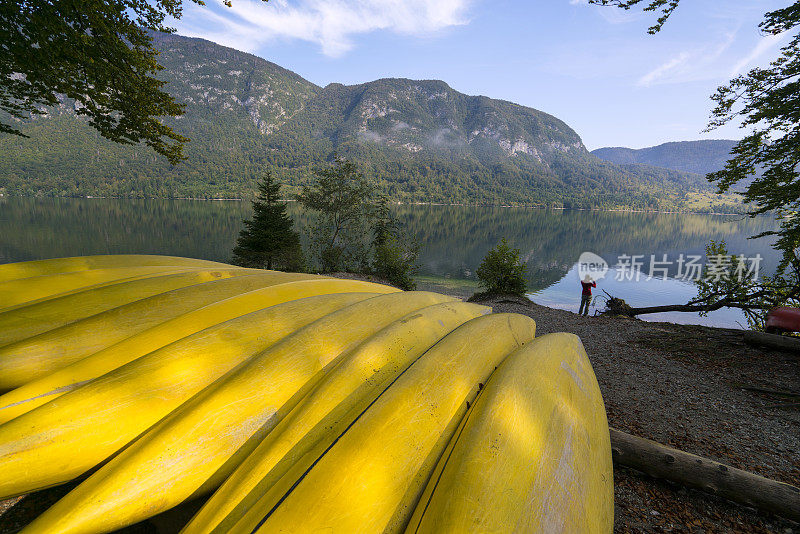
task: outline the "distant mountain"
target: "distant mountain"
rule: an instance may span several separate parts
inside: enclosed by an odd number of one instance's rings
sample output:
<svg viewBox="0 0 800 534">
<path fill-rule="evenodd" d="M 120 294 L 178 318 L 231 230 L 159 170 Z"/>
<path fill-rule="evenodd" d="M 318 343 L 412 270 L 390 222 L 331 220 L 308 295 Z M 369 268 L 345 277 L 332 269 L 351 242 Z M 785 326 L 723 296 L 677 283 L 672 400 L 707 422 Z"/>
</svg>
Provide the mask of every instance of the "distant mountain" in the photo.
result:
<svg viewBox="0 0 800 534">
<path fill-rule="evenodd" d="M 617 165 L 602 160 L 587 151 L 576 132 L 559 119 L 538 110 L 487 97 L 464 95 L 438 80 L 383 79 L 350 87 L 335 83 L 322 88 L 269 61 L 204 40 L 157 33 L 153 35 L 169 92 L 186 105 L 185 115 L 164 120 L 192 140 L 186 147 L 187 161 L 173 167 L 144 146 L 123 146 L 106 141 L 74 114 L 74 103 L 68 100 L 19 126 L 30 138 L 0 136 L 0 192 L 20 195 L 239 198 L 252 196 L 257 178 L 270 167 L 291 192 L 310 179 L 312 167 L 331 161 L 335 154 L 354 160 L 394 199 L 406 201 L 458 202 L 578 207 L 680 208 L 689 194 L 709 188 L 699 175 L 639 165 Z"/>
<path fill-rule="evenodd" d="M 656 146 L 640 149 L 633 149 L 621 147 L 613 147 L 596 149 L 591 153 L 604 160 L 618 164 L 644 164 L 652 166 L 704 175 L 722 169 L 730 157 L 730 152 L 737 142 L 733 140 L 701 140 L 697 141 L 669 142 Z"/>
</svg>

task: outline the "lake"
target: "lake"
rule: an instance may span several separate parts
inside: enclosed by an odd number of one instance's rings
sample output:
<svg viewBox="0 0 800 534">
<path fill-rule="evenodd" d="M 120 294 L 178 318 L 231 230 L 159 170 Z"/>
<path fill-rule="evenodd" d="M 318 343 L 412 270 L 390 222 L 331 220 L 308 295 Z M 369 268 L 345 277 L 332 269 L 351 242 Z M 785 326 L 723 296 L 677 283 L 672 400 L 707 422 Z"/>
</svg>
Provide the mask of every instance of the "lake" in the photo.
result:
<svg viewBox="0 0 800 534">
<path fill-rule="evenodd" d="M 578 311 L 580 291 L 577 263 L 582 252 L 589 251 L 601 256 L 611 268 L 599 283 L 595 294 L 602 295 L 601 288 L 635 306 L 684 303 L 696 294 L 693 286 L 680 279 L 678 259 L 703 254 L 708 240 L 726 240 L 730 253 L 751 258 L 760 257 L 759 274 L 772 274 L 779 258 L 766 238 L 751 240 L 747 237 L 775 228 L 776 222 L 768 217 L 750 218 L 739 216 L 452 206 L 404 205 L 392 208 L 409 233 L 421 245 L 419 287 L 435 289 L 448 288 L 466 296 L 479 289 L 474 272 L 486 252 L 504 237 L 515 247 L 519 248 L 529 273 L 529 287 L 532 300 L 545 305 Z M 132 253 L 163 254 L 227 261 L 243 220 L 250 215 L 250 202 L 229 201 L 5 198 L 0 198 L 0 263 L 79 255 Z M 746 324 L 737 310 L 720 310 L 703 319 L 697 314 L 673 313 L 642 317 L 646 319 L 734 327 Z M 294 202 L 287 208 L 301 231 L 310 221 Z M 627 269 L 631 261 L 643 263 L 639 281 L 625 279 L 635 271 Z M 660 262 L 653 278 L 648 280 L 651 255 Z M 600 296 L 595 301 L 598 310 L 605 306 Z"/>
</svg>

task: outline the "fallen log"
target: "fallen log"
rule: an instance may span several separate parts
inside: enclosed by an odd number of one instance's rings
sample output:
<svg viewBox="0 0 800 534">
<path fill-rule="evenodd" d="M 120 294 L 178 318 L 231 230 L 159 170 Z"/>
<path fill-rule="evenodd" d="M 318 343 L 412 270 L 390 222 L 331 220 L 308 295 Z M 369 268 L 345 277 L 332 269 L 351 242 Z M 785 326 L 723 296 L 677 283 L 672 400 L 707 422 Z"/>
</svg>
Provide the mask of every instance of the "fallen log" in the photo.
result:
<svg viewBox="0 0 800 534">
<path fill-rule="evenodd" d="M 707 313 L 718 310 L 722 308 L 736 308 L 744 310 L 750 310 L 754 308 L 746 302 L 742 302 L 738 300 L 729 298 L 723 298 L 715 302 L 710 303 L 706 300 L 693 300 L 685 304 L 677 304 L 641 307 L 633 307 L 629 305 L 621 298 L 614 297 L 604 290 L 608 296 L 606 313 L 613 315 L 619 315 L 633 317 L 646 314 L 672 312 L 688 312 Z"/>
<path fill-rule="evenodd" d="M 676 449 L 610 428 L 612 455 L 615 464 L 631 468 L 657 478 L 661 478 L 723 497 L 732 501 L 761 509 L 795 521 L 800 521 L 800 488 L 719 463 L 712 460 Z"/>
<path fill-rule="evenodd" d="M 775 349 L 800 353 L 800 338 L 796 337 L 780 335 L 754 331 L 745 331 L 744 336 L 745 342 L 752 345 L 766 346 Z"/>
</svg>

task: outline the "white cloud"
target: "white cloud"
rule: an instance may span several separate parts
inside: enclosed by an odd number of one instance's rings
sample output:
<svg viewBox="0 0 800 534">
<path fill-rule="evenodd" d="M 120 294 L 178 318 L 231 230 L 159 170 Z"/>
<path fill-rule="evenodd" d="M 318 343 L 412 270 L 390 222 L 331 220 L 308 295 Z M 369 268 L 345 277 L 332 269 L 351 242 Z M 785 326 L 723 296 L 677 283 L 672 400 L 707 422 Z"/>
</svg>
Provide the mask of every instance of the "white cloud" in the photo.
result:
<svg viewBox="0 0 800 534">
<path fill-rule="evenodd" d="M 737 31 L 731 31 L 719 36 L 720 40 L 717 44 L 711 43 L 698 46 L 693 49 L 683 52 L 665 62 L 638 79 L 636 85 L 642 87 L 648 87 L 652 85 L 666 83 L 683 83 L 721 78 L 725 75 L 724 68 L 721 64 L 723 55 L 731 48 L 735 41 Z"/>
<path fill-rule="evenodd" d="M 731 70 L 730 77 L 734 77 L 741 73 L 746 67 L 754 63 L 766 53 L 780 44 L 790 33 L 786 32 L 781 34 L 764 36 L 751 51 L 751 52 L 737 62 Z"/>
<path fill-rule="evenodd" d="M 654 69 L 643 76 L 638 80 L 637 85 L 647 87 L 651 85 L 656 81 L 675 71 L 687 61 L 692 56 L 688 52 L 684 52 L 673 58 Z"/>
<path fill-rule="evenodd" d="M 203 8 L 189 4 L 183 19 L 176 24 L 180 33 L 191 36 L 203 37 L 222 44 L 247 51 L 254 51 L 264 44 L 275 39 L 296 39 L 318 44 L 325 55 L 337 57 L 353 49 L 353 36 L 379 30 L 411 35 L 428 35 L 449 27 L 468 23 L 467 12 L 471 0 L 297 0 L 293 2 L 286 0 L 272 0 L 267 3 L 259 0 L 233 0 L 233 8 L 225 7 L 217 0 L 217 5 Z"/>
</svg>

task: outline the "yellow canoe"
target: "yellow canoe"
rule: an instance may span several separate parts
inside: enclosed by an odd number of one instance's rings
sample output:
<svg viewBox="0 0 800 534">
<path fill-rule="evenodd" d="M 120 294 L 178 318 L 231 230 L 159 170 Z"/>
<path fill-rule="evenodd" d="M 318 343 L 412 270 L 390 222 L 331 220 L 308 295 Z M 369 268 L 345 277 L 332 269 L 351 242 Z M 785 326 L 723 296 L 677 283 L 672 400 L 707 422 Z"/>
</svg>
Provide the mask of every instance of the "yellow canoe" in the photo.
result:
<svg viewBox="0 0 800 534">
<path fill-rule="evenodd" d="M 203 270 L 193 267 L 156 266 L 146 267 L 126 267 L 106 269 L 96 269 L 62 274 L 46 275 L 8 281 L 0 283 L 0 312 L 4 312 L 24 306 L 61 296 L 94 289 L 122 282 L 162 276 L 170 274 Z"/>
<path fill-rule="evenodd" d="M 45 275 L 83 271 L 93 269 L 102 269 L 137 266 L 137 267 L 160 266 L 212 268 L 231 267 L 222 263 L 206 260 L 171 256 L 149 255 L 93 255 L 50 259 L 4 264 L 0 264 L 0 282 Z"/>
<path fill-rule="evenodd" d="M 65 325 L 73 322 L 132 302 L 180 288 L 225 278 L 253 274 L 254 271 L 237 268 L 180 271 L 172 274 L 165 274 L 129 281 L 123 281 L 32 303 L 22 306 L 0 311 L 0 346 L 15 342 Z M 0 369 L 0 381 L 4 372 Z"/>
<path fill-rule="evenodd" d="M 540 337 L 507 357 L 488 382 L 437 466 L 406 530 L 406 534 L 509 532 L 531 533 L 548 532 L 599 534 L 613 531 L 613 470 L 608 428 L 603 401 L 596 379 L 580 340 L 574 335 L 561 333 Z"/>
</svg>

